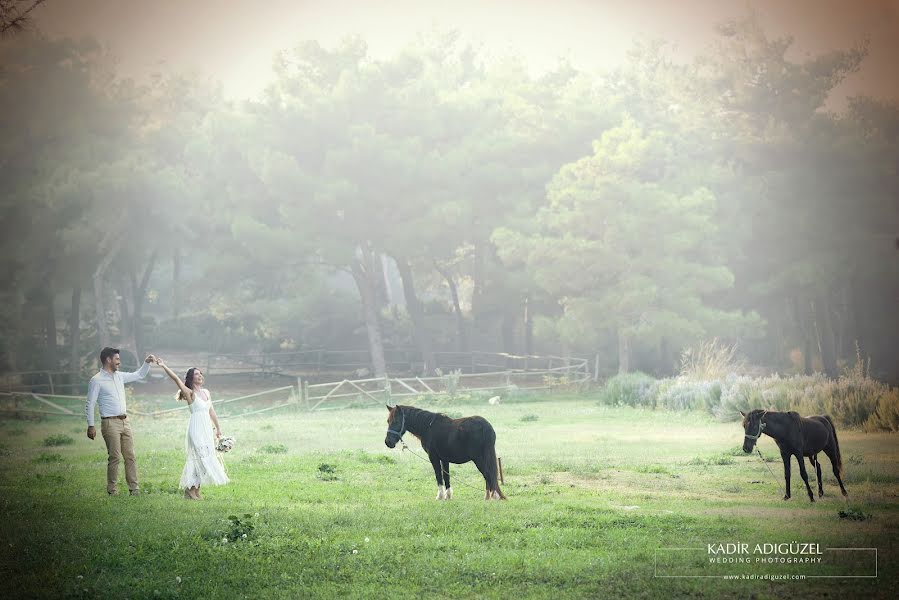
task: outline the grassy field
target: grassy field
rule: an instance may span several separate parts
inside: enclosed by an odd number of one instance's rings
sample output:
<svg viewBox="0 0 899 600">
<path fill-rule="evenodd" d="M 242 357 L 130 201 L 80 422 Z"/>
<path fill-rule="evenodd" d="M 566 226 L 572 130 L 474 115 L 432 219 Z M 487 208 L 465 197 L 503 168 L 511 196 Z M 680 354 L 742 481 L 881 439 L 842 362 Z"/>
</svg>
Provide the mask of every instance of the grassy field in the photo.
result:
<svg viewBox="0 0 899 600">
<path fill-rule="evenodd" d="M 4 587 L 18 597 L 247 598 L 306 597 L 700 597 L 898 597 L 899 437 L 840 430 L 850 503 L 843 501 L 825 459 L 825 498 L 809 504 L 794 467 L 792 501 L 782 502 L 782 468 L 772 439 L 760 441 L 776 481 L 757 457 L 743 455 L 740 424 L 720 424 L 706 415 L 600 407 L 592 398 L 553 397 L 497 405 L 431 405 L 451 415 L 480 414 L 494 423 L 505 474 L 506 502 L 483 502 L 483 481 L 472 464 L 453 468 L 454 500 L 438 503 L 431 466 L 410 453 L 384 447 L 386 408 L 365 408 L 223 420 L 224 434 L 236 437 L 237 447 L 225 457 L 232 484 L 203 490 L 204 502 L 183 501 L 177 485 L 184 458 L 183 443 L 186 416 L 133 420 L 143 495 L 108 497 L 105 492 L 105 448 L 101 439 L 87 440 L 81 420 L 0 421 L 0 554 Z M 721 542 L 814 542 L 824 548 L 877 547 L 878 578 L 817 578 L 781 581 L 698 577 L 662 578 L 654 574 L 769 574 L 799 572 L 797 566 L 707 566 L 706 545 Z M 860 558 L 856 564 L 801 572 L 833 575 L 873 570 Z M 864 520 L 841 519 L 838 512 L 850 508 Z M 407 434 L 410 447 L 421 454 L 417 440 Z M 698 548 L 702 551 L 670 551 L 665 548 Z"/>
</svg>

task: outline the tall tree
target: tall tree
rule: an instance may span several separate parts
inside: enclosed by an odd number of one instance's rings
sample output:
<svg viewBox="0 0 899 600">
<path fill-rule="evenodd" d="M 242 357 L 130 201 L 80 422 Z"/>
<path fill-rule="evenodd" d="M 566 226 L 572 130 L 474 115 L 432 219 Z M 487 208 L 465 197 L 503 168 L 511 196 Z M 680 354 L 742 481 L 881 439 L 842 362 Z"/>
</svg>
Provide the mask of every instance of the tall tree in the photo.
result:
<svg viewBox="0 0 899 600">
<path fill-rule="evenodd" d="M 634 343 L 658 344 L 662 337 L 685 340 L 718 333 L 736 334 L 749 333 L 760 324 L 755 316 L 719 310 L 705 301 L 705 297 L 733 284 L 733 277 L 707 242 L 717 233 L 714 222 L 715 198 L 697 181 L 691 190 L 672 174 L 677 172 L 670 141 L 660 132 L 644 132 L 634 120 L 628 120 L 606 133 L 595 143 L 593 154 L 562 168 L 548 187 L 547 204 L 538 217 L 539 230 L 531 236 L 503 228 L 493 236 L 507 261 L 521 260 L 533 274 L 536 283 L 559 299 L 564 311 L 560 327 L 564 337 L 598 338 L 608 329 L 618 337 L 619 372 L 628 372 Z"/>
</svg>

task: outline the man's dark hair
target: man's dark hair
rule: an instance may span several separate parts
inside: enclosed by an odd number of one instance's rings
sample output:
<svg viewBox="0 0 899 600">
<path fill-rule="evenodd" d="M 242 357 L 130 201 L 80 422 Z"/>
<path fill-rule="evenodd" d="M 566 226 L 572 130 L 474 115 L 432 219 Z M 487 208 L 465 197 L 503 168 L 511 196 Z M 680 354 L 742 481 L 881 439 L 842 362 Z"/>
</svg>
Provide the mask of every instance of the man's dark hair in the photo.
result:
<svg viewBox="0 0 899 600">
<path fill-rule="evenodd" d="M 117 354 L 120 354 L 120 350 L 115 348 L 110 347 L 106 347 L 101 350 L 100 355 L 100 361 L 101 365 L 105 365 L 106 359 L 111 357 Z"/>
</svg>

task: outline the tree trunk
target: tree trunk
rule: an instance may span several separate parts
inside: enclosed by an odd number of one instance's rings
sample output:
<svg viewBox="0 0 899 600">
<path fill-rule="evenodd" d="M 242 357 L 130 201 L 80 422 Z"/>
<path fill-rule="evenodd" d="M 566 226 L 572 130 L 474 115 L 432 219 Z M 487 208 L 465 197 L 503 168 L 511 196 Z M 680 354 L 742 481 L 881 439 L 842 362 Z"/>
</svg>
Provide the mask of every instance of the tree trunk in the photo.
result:
<svg viewBox="0 0 899 600">
<path fill-rule="evenodd" d="M 46 351 L 43 362 L 46 364 L 49 370 L 58 370 L 59 366 L 58 358 L 57 331 L 55 307 L 54 301 L 55 297 L 51 283 L 48 280 L 43 283 L 44 288 L 43 292 L 44 308 L 44 323 L 43 328 L 45 332 L 46 344 Z"/>
<path fill-rule="evenodd" d="M 351 262 L 351 271 L 362 301 L 363 311 L 367 331 L 373 370 L 376 377 L 385 377 L 387 372 L 379 319 L 376 287 L 372 277 L 380 277 L 380 271 L 377 267 L 376 261 L 372 259 L 373 251 L 364 247 L 360 258 Z"/>
<path fill-rule="evenodd" d="M 618 333 L 618 359 L 619 366 L 618 370 L 619 374 L 629 373 L 629 341 L 625 333 L 622 330 L 619 326 Z"/>
<path fill-rule="evenodd" d="M 468 352 L 469 348 L 468 337 L 468 333 L 464 317 L 462 313 L 457 286 L 451 274 L 448 270 L 441 268 L 439 264 L 435 260 L 435 267 L 440 274 L 444 277 L 449 287 L 451 294 L 456 322 L 457 334 L 457 350 L 460 352 Z"/>
<path fill-rule="evenodd" d="M 121 318 L 120 329 L 120 339 L 118 343 L 119 349 L 123 351 L 127 351 L 133 354 L 136 362 L 139 362 L 134 319 L 135 293 L 136 284 L 134 274 L 129 272 L 122 279 L 122 289 L 120 305 Z M 130 361 L 126 361 L 123 357 L 122 363 L 131 366 Z"/>
<path fill-rule="evenodd" d="M 515 323 L 517 315 L 517 311 L 513 310 L 513 306 L 507 306 L 503 311 L 501 326 L 501 340 L 503 352 L 510 355 L 516 355 L 515 338 Z M 507 369 L 514 363 L 513 359 L 507 357 L 505 361 Z"/>
<path fill-rule="evenodd" d="M 471 308 L 468 340 L 474 340 L 477 346 L 479 340 L 476 338 L 476 328 L 479 327 L 486 329 L 481 322 L 482 318 L 485 270 L 485 255 L 483 244 L 479 243 L 475 243 L 473 253 L 472 285 Z"/>
<path fill-rule="evenodd" d="M 862 298 L 860 278 L 856 277 L 851 283 L 849 288 L 850 300 L 850 320 L 853 339 L 851 341 L 853 344 L 851 355 L 854 359 L 856 350 L 863 361 L 867 350 L 867 342 L 865 316 L 865 311 Z"/>
<path fill-rule="evenodd" d="M 413 337 L 416 347 L 421 354 L 424 365 L 423 371 L 425 376 L 430 374 L 435 367 L 435 359 L 430 339 L 424 323 L 424 312 L 415 290 L 413 273 L 410 265 L 406 259 L 397 258 L 396 262 L 403 286 L 403 291 L 407 309 L 412 323 Z"/>
<path fill-rule="evenodd" d="M 124 237 L 116 232 L 116 228 L 112 228 L 107 233 L 100 245 L 99 250 L 103 257 L 96 267 L 93 276 L 93 282 L 99 343 L 102 348 L 110 345 L 111 337 L 107 321 L 107 309 L 105 283 L 104 278 L 106 272 L 116 255 Z"/>
<path fill-rule="evenodd" d="M 807 311 L 803 310 L 804 303 L 800 301 L 799 296 L 791 296 L 789 299 L 790 311 L 793 317 L 795 326 L 800 338 L 802 344 L 803 362 L 803 366 L 804 374 L 808 376 L 813 373 L 812 358 L 812 337 L 808 323 Z"/>
<path fill-rule="evenodd" d="M 74 285 L 72 292 L 69 320 L 69 370 L 76 372 L 80 370 L 80 315 L 81 285 Z"/>
<path fill-rule="evenodd" d="M 821 356 L 824 369 L 827 376 L 833 378 L 838 377 L 838 371 L 835 354 L 832 321 L 829 314 L 829 304 L 823 294 L 818 297 L 818 301 L 812 303 L 812 312 L 818 347 Z"/>
<path fill-rule="evenodd" d="M 132 273 L 132 288 L 134 295 L 133 305 L 132 326 L 136 355 L 139 362 L 143 356 L 145 348 L 143 334 L 143 304 L 145 299 L 150 277 L 153 271 L 158 254 L 158 250 L 154 249 L 149 258 L 139 283 L 135 282 Z"/>
<path fill-rule="evenodd" d="M 671 345 L 667 337 L 662 336 L 659 345 L 659 372 L 661 377 L 669 377 L 675 368 L 675 362 L 672 357 Z"/>
<path fill-rule="evenodd" d="M 173 250 L 172 264 L 173 268 L 172 285 L 172 314 L 174 319 L 178 319 L 182 300 L 181 295 L 181 271 L 182 261 L 180 245 L 176 244 Z"/>
<path fill-rule="evenodd" d="M 525 356 L 529 356 L 533 355 L 533 324 L 530 306 L 530 297 L 529 295 L 525 297 L 524 306 L 524 352 Z"/>
</svg>

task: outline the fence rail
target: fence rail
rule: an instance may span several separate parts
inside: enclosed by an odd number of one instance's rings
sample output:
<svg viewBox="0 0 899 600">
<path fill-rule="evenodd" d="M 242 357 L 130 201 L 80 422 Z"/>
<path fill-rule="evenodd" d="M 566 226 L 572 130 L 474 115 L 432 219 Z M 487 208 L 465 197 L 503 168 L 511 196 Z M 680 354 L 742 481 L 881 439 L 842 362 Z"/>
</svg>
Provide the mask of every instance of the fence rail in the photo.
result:
<svg viewBox="0 0 899 600">
<path fill-rule="evenodd" d="M 217 406 L 258 399 L 263 396 L 278 397 L 274 404 L 250 407 L 244 413 L 219 415 L 225 419 L 264 413 L 279 409 L 305 410 L 310 411 L 340 408 L 348 405 L 390 403 L 392 399 L 428 395 L 455 395 L 468 392 L 499 392 L 513 390 L 549 390 L 564 386 L 585 384 L 593 380 L 588 359 L 552 356 L 521 356 L 485 352 L 457 353 L 440 353 L 438 364 L 455 367 L 436 376 L 391 376 L 376 378 L 343 379 L 320 383 L 311 383 L 308 377 L 296 376 L 296 383 L 232 398 L 217 399 L 212 402 Z M 26 375 L 45 374 L 49 376 L 49 393 L 43 392 L 41 385 L 31 385 L 24 389 L 16 389 L 7 379 L 0 383 L 0 407 L 0 414 L 25 415 L 29 414 L 83 417 L 83 395 L 67 395 L 54 392 L 64 386 L 52 383 L 52 375 L 64 372 L 37 371 Z M 129 414 L 158 418 L 187 410 L 186 405 L 149 412 L 129 409 Z M 77 410 L 64 406 L 60 401 L 78 400 Z M 270 374 L 274 363 L 261 361 Z M 276 356 L 293 357 L 301 353 L 284 353 Z M 219 368 L 218 375 L 228 373 Z"/>
</svg>

